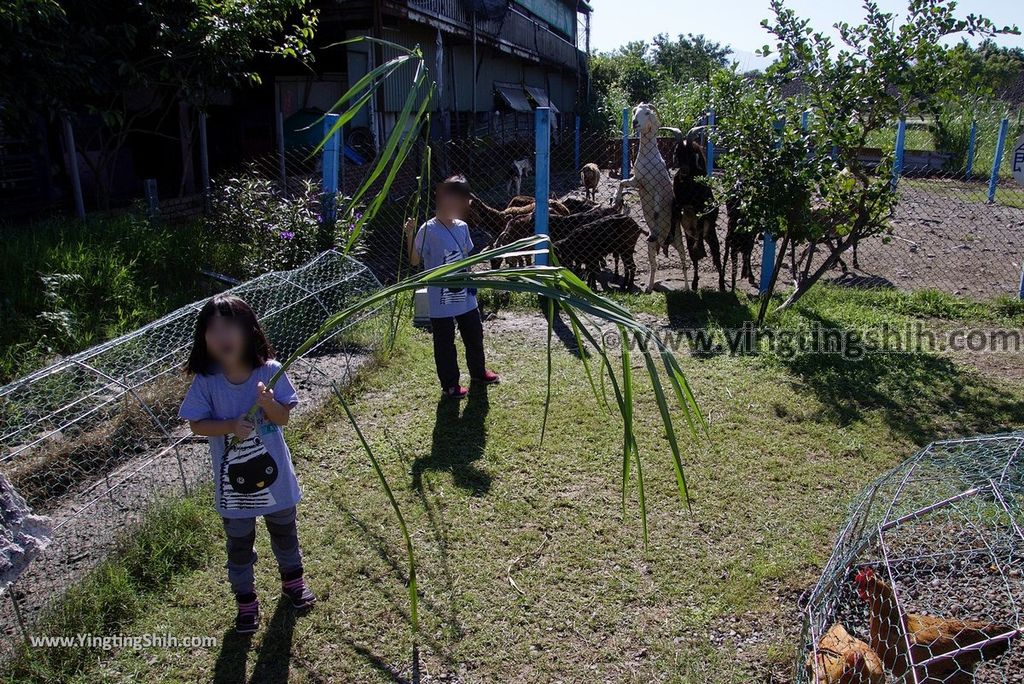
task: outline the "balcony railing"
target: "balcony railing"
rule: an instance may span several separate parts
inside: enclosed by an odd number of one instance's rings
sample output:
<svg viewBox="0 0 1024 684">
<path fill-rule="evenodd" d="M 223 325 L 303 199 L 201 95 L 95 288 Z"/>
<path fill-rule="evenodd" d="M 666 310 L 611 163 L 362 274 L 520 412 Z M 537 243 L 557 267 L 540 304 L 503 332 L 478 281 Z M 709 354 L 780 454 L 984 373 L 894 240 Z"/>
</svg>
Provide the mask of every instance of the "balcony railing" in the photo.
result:
<svg viewBox="0 0 1024 684">
<path fill-rule="evenodd" d="M 477 19 L 476 25 L 477 35 L 480 40 L 496 44 L 503 48 L 526 57 L 572 69 L 578 66 L 579 55 L 576 47 L 567 39 L 552 31 L 542 22 L 532 18 L 515 9 L 510 9 L 501 20 Z M 447 24 L 467 35 L 472 33 L 474 19 L 462 0 L 387 0 L 386 5 L 399 13 L 416 13 Z"/>
</svg>

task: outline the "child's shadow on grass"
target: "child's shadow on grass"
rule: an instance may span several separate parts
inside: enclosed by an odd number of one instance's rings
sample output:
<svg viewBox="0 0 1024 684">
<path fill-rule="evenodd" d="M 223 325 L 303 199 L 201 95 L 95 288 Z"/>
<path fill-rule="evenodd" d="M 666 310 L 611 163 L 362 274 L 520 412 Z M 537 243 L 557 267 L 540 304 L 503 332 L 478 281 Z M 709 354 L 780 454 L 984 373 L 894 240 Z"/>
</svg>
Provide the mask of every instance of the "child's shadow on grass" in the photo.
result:
<svg viewBox="0 0 1024 684">
<path fill-rule="evenodd" d="M 297 614 L 287 599 L 282 597 L 278 601 L 275 610 L 261 642 L 261 646 L 250 679 L 246 679 L 246 665 L 248 652 L 251 646 L 251 635 L 241 635 L 231 630 L 225 632 L 219 656 L 215 665 L 213 680 L 213 684 L 244 684 L 248 681 L 254 684 L 282 684 L 287 682 L 289 678 L 291 653 L 295 623 Z"/>
<path fill-rule="evenodd" d="M 476 496 L 483 496 L 490 490 L 491 475 L 474 463 L 483 456 L 487 438 L 485 419 L 490 408 L 486 385 L 473 385 L 470 390 L 461 414 L 462 402 L 448 398 L 441 398 L 437 404 L 435 425 L 433 430 L 431 452 L 429 456 L 417 458 L 412 465 L 413 486 L 419 491 L 422 487 L 422 476 L 425 471 L 448 471 L 452 473 L 454 484 L 469 491 Z"/>
</svg>

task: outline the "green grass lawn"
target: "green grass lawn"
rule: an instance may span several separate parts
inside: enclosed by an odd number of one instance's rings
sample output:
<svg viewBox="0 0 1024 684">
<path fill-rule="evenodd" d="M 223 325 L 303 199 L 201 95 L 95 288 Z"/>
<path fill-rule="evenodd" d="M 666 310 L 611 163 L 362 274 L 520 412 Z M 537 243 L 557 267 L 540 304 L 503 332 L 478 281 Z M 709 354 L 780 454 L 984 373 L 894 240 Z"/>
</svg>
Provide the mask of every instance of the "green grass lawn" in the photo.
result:
<svg viewBox="0 0 1024 684">
<path fill-rule="evenodd" d="M 235 255 L 197 222 L 175 226 L 149 220 L 143 216 L 125 212 L 90 216 L 86 221 L 71 217 L 56 217 L 23 225 L 0 224 L 0 337 L 0 385 L 41 367 L 58 356 L 74 353 L 132 330 L 224 286 L 200 276 L 199 267 L 232 273 Z"/>
<path fill-rule="evenodd" d="M 829 553 L 848 504 L 860 488 L 929 440 L 1019 427 L 1024 417 L 1024 390 L 947 357 L 928 354 L 877 356 L 857 362 L 830 356 L 711 356 L 682 359 L 711 428 L 709 440 L 692 441 L 681 431 L 692 498 L 692 511 L 677 496 L 666 437 L 649 389 L 640 383 L 637 426 L 647 492 L 651 542 L 644 547 L 635 492 L 629 493 L 624 520 L 620 509 L 621 422 L 594 403 L 579 359 L 562 343 L 555 348 L 552 411 L 544 444 L 539 439 L 545 380 L 543 320 L 516 306 L 487 328 L 490 362 L 506 382 L 461 404 L 438 402 L 428 334 L 406 328 L 393 358 L 351 387 L 352 408 L 384 466 L 411 528 L 419 563 L 422 681 L 481 682 L 724 682 L 788 680 L 798 622 L 797 597 L 812 584 Z M 321 600 L 313 612 L 300 617 L 277 603 L 275 570 L 264 532 L 260 532 L 258 576 L 266 613 L 262 630 L 249 642 L 227 632 L 233 616 L 215 515 L 189 509 L 188 541 L 181 541 L 182 516 L 167 516 L 168 561 L 149 533 L 146 547 L 164 568 L 152 580 L 137 554 L 114 564 L 132 588 L 130 603 L 117 592 L 96 590 L 69 612 L 108 615 L 100 627 L 119 634 L 217 635 L 222 645 L 211 649 L 129 651 L 72 655 L 38 651 L 18 659 L 8 681 L 135 682 L 384 682 L 410 679 L 411 641 L 402 539 L 383 493 L 340 408 L 329 406 L 289 431 L 304 496 L 299 523 L 309 577 Z M 925 320 L 1021 325 L 1022 309 L 1009 300 L 983 306 L 940 295 L 858 291 L 820 287 L 777 324 L 795 330 L 818 320 L 845 326 Z M 735 326 L 753 315 L 753 303 L 726 295 L 626 296 L 631 307 L 675 326 Z M 53 629 L 70 630 L 76 621 L 67 618 Z"/>
</svg>

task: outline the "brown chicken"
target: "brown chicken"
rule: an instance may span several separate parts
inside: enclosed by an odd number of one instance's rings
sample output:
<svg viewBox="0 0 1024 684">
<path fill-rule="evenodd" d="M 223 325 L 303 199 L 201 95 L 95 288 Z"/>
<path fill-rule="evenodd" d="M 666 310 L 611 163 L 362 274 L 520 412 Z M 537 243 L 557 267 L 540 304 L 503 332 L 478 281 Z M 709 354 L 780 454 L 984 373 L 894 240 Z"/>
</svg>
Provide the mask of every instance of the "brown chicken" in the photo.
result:
<svg viewBox="0 0 1024 684">
<path fill-rule="evenodd" d="M 841 623 L 836 623 L 822 636 L 817 645 L 816 651 L 808 655 L 806 666 L 808 672 L 816 684 L 885 684 L 885 676 L 883 666 L 879 657 L 867 643 L 850 635 Z"/>
<path fill-rule="evenodd" d="M 897 680 L 907 675 L 912 666 L 919 684 L 973 684 L 974 672 L 981 661 L 997 658 L 1007 651 L 1011 641 L 1019 632 L 1012 627 L 997 623 L 972 620 L 945 619 L 914 613 L 901 614 L 891 586 L 869 568 L 862 568 L 854 578 L 858 594 L 869 606 L 869 644 Z M 910 644 L 909 663 L 906 648 L 908 639 Z M 928 662 L 933 657 L 947 655 L 946 657 Z"/>
</svg>

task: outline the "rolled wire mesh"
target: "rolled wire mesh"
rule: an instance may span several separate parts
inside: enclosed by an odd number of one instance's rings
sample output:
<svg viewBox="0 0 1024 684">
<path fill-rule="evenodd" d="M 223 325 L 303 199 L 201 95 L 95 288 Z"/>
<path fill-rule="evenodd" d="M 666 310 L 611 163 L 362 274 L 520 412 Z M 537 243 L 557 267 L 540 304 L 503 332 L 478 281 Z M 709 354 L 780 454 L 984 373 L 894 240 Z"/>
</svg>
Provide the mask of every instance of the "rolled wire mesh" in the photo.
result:
<svg viewBox="0 0 1024 684">
<path fill-rule="evenodd" d="M 1021 504 L 1024 500 L 1024 480 L 1020 470 L 1024 433 L 1015 433 L 933 443 L 867 487 L 852 503 L 847 520 L 819 581 L 802 602 L 803 627 L 795 662 L 795 681 L 820 684 L 899 681 L 923 684 L 983 682 L 1019 682 L 1024 680 L 1024 655 L 1018 642 L 1024 619 L 1024 536 Z"/>
<path fill-rule="evenodd" d="M 176 413 L 190 381 L 182 370 L 193 340 L 196 320 L 202 301 L 182 308 L 134 332 L 62 360 L 0 389 L 0 472 L 10 480 L 35 513 L 47 515 L 54 521 L 53 543 L 7 591 L 0 617 L 0 630 L 8 647 L 18 642 L 19 621 L 29 626 L 54 599 L 107 557 L 127 529 L 141 520 L 155 502 L 188 494 L 212 478 L 205 441 L 192 435 Z M 330 315 L 381 287 L 371 269 L 354 259 L 330 250 L 296 270 L 268 273 L 230 290 L 252 305 L 281 359 L 293 353 Z M 293 364 L 288 374 L 300 393 L 303 408 L 314 406 L 330 394 L 332 383 L 344 383 L 389 340 L 391 303 L 360 313 Z"/>
</svg>

